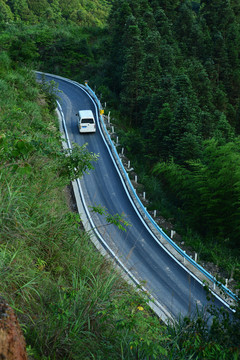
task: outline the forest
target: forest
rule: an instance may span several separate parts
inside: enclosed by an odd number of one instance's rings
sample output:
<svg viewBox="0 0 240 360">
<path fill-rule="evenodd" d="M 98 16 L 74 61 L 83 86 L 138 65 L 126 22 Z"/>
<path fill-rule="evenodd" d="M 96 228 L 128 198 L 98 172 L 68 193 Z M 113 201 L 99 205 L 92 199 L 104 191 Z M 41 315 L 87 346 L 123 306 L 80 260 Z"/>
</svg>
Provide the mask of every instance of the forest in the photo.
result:
<svg viewBox="0 0 240 360">
<path fill-rule="evenodd" d="M 120 112 L 127 120 L 126 124 L 131 134 L 126 140 L 126 144 L 135 152 L 136 162 L 144 158 L 143 163 L 147 164 L 146 173 L 152 173 L 157 177 L 162 188 L 166 192 L 189 226 L 193 228 L 207 240 L 226 242 L 234 249 L 239 249 L 240 228 L 239 217 L 240 213 L 239 150 L 239 88 L 240 84 L 239 35 L 239 15 L 240 5 L 232 4 L 228 1 L 203 1 L 199 3 L 186 1 L 120 1 L 112 10 L 110 18 L 111 48 L 108 72 L 108 83 L 110 88 L 120 99 Z"/>
<path fill-rule="evenodd" d="M 155 209 L 172 222 L 184 241 L 198 251 L 203 260 L 212 261 L 234 276 L 237 291 L 240 285 L 240 101 L 240 4 L 238 0 L 111 0 L 43 0 L 0 0 L 0 108 L 1 224 L 7 224 L 0 235 L 1 265 L 4 270 L 1 291 L 18 312 L 25 331 L 29 354 L 35 359 L 77 359 L 83 348 L 89 347 L 89 352 L 83 352 L 82 359 L 107 359 L 106 355 L 113 359 L 194 359 L 239 359 L 238 327 L 231 326 L 227 317 L 223 325 L 217 315 L 210 334 L 203 319 L 199 317 L 197 322 L 185 319 L 173 328 L 161 325 L 149 312 L 134 311 L 142 301 L 147 308 L 147 301 L 142 299 L 125 287 L 106 265 L 96 256 L 91 264 L 88 253 L 89 242 L 82 246 L 86 252 L 73 261 L 74 252 L 79 251 L 75 239 L 77 231 L 76 218 L 65 209 L 60 219 L 53 215 L 46 190 L 41 196 L 42 203 L 35 214 L 32 206 L 45 186 L 53 194 L 60 194 L 73 177 L 73 173 L 65 173 L 65 165 L 56 134 L 54 115 L 55 97 L 53 89 L 45 84 L 39 89 L 30 74 L 31 70 L 39 70 L 64 76 L 83 83 L 86 78 L 114 117 L 120 140 L 140 177 L 150 199 L 149 210 Z M 87 303 L 91 289 L 95 295 L 100 291 L 99 303 Z M 38 168 L 44 169 L 45 163 L 50 171 L 42 175 L 40 184 L 36 174 Z M 60 224 L 60 230 L 54 237 L 52 248 L 47 250 L 49 239 Z M 83 273 L 85 277 L 81 300 L 77 291 Z M 88 166 L 91 159 L 82 148 L 81 153 Z M 32 186 L 32 196 L 28 198 L 25 183 Z M 83 316 L 82 322 L 72 325 L 75 316 Z M 84 307 L 84 314 L 77 313 L 76 303 Z M 65 249 L 69 259 L 58 251 L 57 247 Z M 73 248 L 63 240 L 66 236 L 70 237 Z M 107 285 L 102 293 L 97 286 L 101 283 Z M 97 268 L 103 272 L 104 280 L 99 278 Z M 22 307 L 21 302 L 29 310 L 29 318 Z M 55 203 L 56 212 L 64 203 Z M 81 235 L 81 245 L 86 241 L 86 235 Z M 29 267 L 29 272 L 25 274 L 24 261 Z M 89 262 L 89 273 L 84 260 L 84 256 Z M 19 259 L 18 253 L 25 254 L 24 260 Z M 118 297 L 122 291 L 127 300 Z M 78 342 L 79 330 L 84 335 Z M 68 169 L 74 167 L 69 158 Z M 11 197 L 16 200 L 16 208 L 11 201 Z M 51 221 L 47 221 L 44 213 L 48 214 Z M 50 175 L 56 180 L 52 185 Z M 19 274 L 15 281 L 12 274 Z M 32 235 L 30 227 L 37 231 Z M 90 306 L 90 318 L 86 313 Z M 41 330 L 36 334 L 36 325 Z M 113 328 L 117 331 L 110 335 Z M 106 313 L 111 314 L 107 320 Z M 30 249 L 33 240 L 32 254 Z"/>
</svg>

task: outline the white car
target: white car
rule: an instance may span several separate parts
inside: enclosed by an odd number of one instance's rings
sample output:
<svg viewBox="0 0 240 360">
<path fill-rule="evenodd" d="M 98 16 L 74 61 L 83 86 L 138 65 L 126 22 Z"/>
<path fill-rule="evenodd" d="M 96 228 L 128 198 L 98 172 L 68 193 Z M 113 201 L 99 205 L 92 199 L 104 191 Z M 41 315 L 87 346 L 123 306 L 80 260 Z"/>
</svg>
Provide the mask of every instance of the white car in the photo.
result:
<svg viewBox="0 0 240 360">
<path fill-rule="evenodd" d="M 93 113 L 91 110 L 80 110 L 76 115 L 79 117 L 78 122 L 79 132 L 82 133 L 96 132 L 96 124 Z"/>
</svg>

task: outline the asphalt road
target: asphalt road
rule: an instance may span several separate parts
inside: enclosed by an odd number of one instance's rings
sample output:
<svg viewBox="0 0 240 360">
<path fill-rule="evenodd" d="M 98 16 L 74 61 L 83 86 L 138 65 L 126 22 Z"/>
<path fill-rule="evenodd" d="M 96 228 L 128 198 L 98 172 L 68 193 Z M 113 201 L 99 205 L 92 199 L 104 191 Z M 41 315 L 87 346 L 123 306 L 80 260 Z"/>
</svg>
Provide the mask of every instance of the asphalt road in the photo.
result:
<svg viewBox="0 0 240 360">
<path fill-rule="evenodd" d="M 112 214 L 123 214 L 130 225 L 125 232 L 112 225 L 107 225 L 104 217 L 96 214 L 92 214 L 94 222 L 105 241 L 118 256 L 124 264 L 139 281 L 143 281 L 145 286 L 152 295 L 173 318 L 178 318 L 180 314 L 184 316 L 196 311 L 196 305 L 201 312 L 209 303 L 206 299 L 206 294 L 201 284 L 192 277 L 190 273 L 173 260 L 156 241 L 136 212 L 128 197 L 115 167 L 98 128 L 95 134 L 80 134 L 78 130 L 76 113 L 80 110 L 91 109 L 97 118 L 96 107 L 90 97 L 78 87 L 61 79 L 55 79 L 59 86 L 60 103 L 65 117 L 70 141 L 82 145 L 86 143 L 89 151 L 100 155 L 99 159 L 94 165 L 95 169 L 81 178 L 81 184 L 86 203 L 89 207 L 97 205 L 104 207 Z M 219 307 L 223 305 L 217 298 L 214 303 Z M 51 76 L 46 78 L 52 80 Z"/>
</svg>

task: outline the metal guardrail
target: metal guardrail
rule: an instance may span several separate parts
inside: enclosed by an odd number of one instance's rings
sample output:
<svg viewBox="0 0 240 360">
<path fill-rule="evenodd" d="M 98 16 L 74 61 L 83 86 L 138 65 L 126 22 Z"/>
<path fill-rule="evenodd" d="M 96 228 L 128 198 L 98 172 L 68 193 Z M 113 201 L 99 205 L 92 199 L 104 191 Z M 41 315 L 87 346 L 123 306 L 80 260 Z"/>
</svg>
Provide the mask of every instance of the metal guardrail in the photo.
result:
<svg viewBox="0 0 240 360">
<path fill-rule="evenodd" d="M 197 269 L 213 283 L 217 285 L 220 289 L 234 300 L 239 302 L 239 299 L 233 292 L 220 282 L 206 270 L 189 256 L 161 229 L 151 216 L 146 210 L 141 201 L 137 195 L 135 190 L 124 167 L 115 147 L 107 130 L 102 116 L 100 113 L 100 119 L 105 131 L 108 137 L 108 140 L 111 146 L 111 149 L 118 160 L 122 170 L 135 197 L 138 203 L 145 215 L 149 220 L 154 227 L 172 247 L 184 258 Z M 98 107 L 99 111 L 103 108 L 101 104 L 100 101 L 93 90 L 89 86 L 86 82 L 85 84 L 86 87 L 93 97 Z"/>
</svg>

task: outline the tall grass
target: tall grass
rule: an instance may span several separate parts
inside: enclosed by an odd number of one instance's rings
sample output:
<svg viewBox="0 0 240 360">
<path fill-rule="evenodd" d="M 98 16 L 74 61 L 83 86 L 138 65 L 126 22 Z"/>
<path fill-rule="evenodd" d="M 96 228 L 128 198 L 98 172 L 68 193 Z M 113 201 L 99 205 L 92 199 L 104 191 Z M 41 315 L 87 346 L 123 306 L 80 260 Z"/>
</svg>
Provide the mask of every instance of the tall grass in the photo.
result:
<svg viewBox="0 0 240 360">
<path fill-rule="evenodd" d="M 94 248 L 88 236 L 80 229 L 80 217 L 71 215 L 66 203 L 63 187 L 59 187 L 59 178 L 53 186 L 55 163 L 53 168 L 39 157 L 37 165 L 38 171 L 38 176 L 29 175 L 24 177 L 16 171 L 13 176 L 6 171 L 2 172 L 0 185 L 1 209 L 1 245 L 0 249 L 1 273 L 1 294 L 5 296 L 16 311 L 20 319 L 24 323 L 25 335 L 28 344 L 37 358 L 77 358 L 80 351 L 84 359 L 89 351 L 95 353 L 97 340 L 103 336 L 98 320 L 98 312 L 104 309 L 116 287 L 121 283 L 118 275 Z"/>
</svg>

